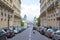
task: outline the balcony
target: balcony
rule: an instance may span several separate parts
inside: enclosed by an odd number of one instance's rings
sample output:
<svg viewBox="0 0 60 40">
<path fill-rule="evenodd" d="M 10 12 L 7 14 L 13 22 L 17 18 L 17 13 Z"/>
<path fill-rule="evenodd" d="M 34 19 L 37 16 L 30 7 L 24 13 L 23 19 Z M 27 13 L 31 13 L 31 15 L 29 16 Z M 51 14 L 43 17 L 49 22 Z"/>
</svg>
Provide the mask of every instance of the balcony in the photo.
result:
<svg viewBox="0 0 60 40">
<path fill-rule="evenodd" d="M 56 0 L 55 2 L 55 6 L 58 6 L 60 2 L 60 0 Z"/>
<path fill-rule="evenodd" d="M 51 10 L 50 9 L 58 6 L 60 1 L 60 0 L 57 0 L 51 4 L 47 9 L 47 10 Z"/>
<path fill-rule="evenodd" d="M 14 17 L 15 18 L 21 19 L 21 16 L 17 14 L 15 14 Z"/>
<path fill-rule="evenodd" d="M 58 6 L 58 1 L 59 0 L 55 1 L 54 6 Z"/>
<path fill-rule="evenodd" d="M 19 7 L 14 4 L 13 5 L 13 9 L 18 10 L 16 11 L 20 12 L 20 8 L 17 8 Z"/>
<path fill-rule="evenodd" d="M 49 10 L 54 7 L 54 2 L 46 9 Z"/>
<path fill-rule="evenodd" d="M 9 9 L 9 10 L 13 11 L 13 7 L 12 4 L 9 3 L 5 0 L 0 0 L 0 5 L 3 6 Z M 3 5 L 1 5 L 1 4 L 2 4 Z"/>
</svg>

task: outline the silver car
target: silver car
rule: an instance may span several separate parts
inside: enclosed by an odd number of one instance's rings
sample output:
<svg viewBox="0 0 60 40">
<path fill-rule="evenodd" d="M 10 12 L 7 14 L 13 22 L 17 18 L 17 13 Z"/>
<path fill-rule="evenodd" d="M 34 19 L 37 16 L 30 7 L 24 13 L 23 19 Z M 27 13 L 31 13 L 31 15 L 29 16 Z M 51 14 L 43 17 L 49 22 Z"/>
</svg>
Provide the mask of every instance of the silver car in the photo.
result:
<svg viewBox="0 0 60 40">
<path fill-rule="evenodd" d="M 45 31 L 45 36 L 50 37 L 48 38 L 52 38 L 53 34 L 54 34 L 54 30 L 52 29 L 47 29 L 46 33 Z"/>
<path fill-rule="evenodd" d="M 60 30 L 57 30 L 54 34 L 52 39 L 55 40 L 60 40 Z"/>
</svg>

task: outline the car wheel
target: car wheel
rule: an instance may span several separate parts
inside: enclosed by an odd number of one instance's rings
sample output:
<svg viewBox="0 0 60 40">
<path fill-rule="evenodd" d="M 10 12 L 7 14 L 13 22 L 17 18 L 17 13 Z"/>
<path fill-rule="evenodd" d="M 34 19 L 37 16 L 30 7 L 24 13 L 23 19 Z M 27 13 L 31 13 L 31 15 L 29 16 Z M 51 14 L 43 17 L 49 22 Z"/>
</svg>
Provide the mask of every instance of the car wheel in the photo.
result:
<svg viewBox="0 0 60 40">
<path fill-rule="evenodd" d="M 7 40 L 7 36 L 6 39 Z"/>
<path fill-rule="evenodd" d="M 52 40 L 55 40 L 53 37 Z"/>
<path fill-rule="evenodd" d="M 55 40 L 54 38 L 53 40 Z"/>
</svg>

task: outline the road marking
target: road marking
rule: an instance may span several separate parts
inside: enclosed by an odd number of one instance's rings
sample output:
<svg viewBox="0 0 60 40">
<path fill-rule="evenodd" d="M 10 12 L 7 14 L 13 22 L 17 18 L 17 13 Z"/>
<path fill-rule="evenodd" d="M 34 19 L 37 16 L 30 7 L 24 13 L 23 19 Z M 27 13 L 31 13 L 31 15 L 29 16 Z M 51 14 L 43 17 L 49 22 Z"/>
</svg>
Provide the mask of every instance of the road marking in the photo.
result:
<svg viewBox="0 0 60 40">
<path fill-rule="evenodd" d="M 31 40 L 31 35 L 32 29 L 30 28 L 29 39 L 30 40 Z"/>
<path fill-rule="evenodd" d="M 31 40 L 31 31 L 29 35 L 29 40 Z"/>
</svg>

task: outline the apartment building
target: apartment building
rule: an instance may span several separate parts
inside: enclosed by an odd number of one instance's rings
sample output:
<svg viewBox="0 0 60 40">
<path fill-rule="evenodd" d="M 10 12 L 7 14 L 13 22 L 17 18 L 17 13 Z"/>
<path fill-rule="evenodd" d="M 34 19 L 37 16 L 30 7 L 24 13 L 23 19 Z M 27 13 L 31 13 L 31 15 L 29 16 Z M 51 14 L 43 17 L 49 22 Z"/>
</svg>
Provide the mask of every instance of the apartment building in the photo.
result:
<svg viewBox="0 0 60 40">
<path fill-rule="evenodd" d="M 12 26 L 14 26 L 14 15 L 18 13 L 14 13 L 15 10 L 13 4 L 14 6 L 14 2 L 15 0 L 0 0 L 0 28 L 4 28 Z M 21 0 L 17 0 L 18 1 L 17 3 L 19 3 L 19 2 L 22 3 L 19 1 Z M 18 17 L 20 18 L 20 13 L 19 11 L 19 16 Z M 16 4 L 18 5 L 20 4 Z M 19 7 L 20 7 L 21 6 L 19 6 Z M 20 8 L 19 9 L 20 11 Z M 18 20 L 18 19 L 17 18 L 17 20 Z M 20 20 L 21 19 L 19 19 L 19 20 Z M 18 26 L 19 26 L 19 25 L 18 24 Z"/>
<path fill-rule="evenodd" d="M 58 29 L 60 28 L 60 0 L 40 0 L 41 6 L 40 4 L 41 10 L 40 11 L 41 13 L 40 18 L 41 26 L 44 26 L 49 27 L 51 27 L 49 26 L 54 27 Z"/>
<path fill-rule="evenodd" d="M 14 13 L 14 24 L 12 25 L 17 26 L 21 26 L 20 23 L 21 19 L 20 21 L 21 18 L 20 13 L 21 13 L 20 9 L 21 5 L 21 1 L 19 0 L 15 0 L 13 1 Z"/>
</svg>

